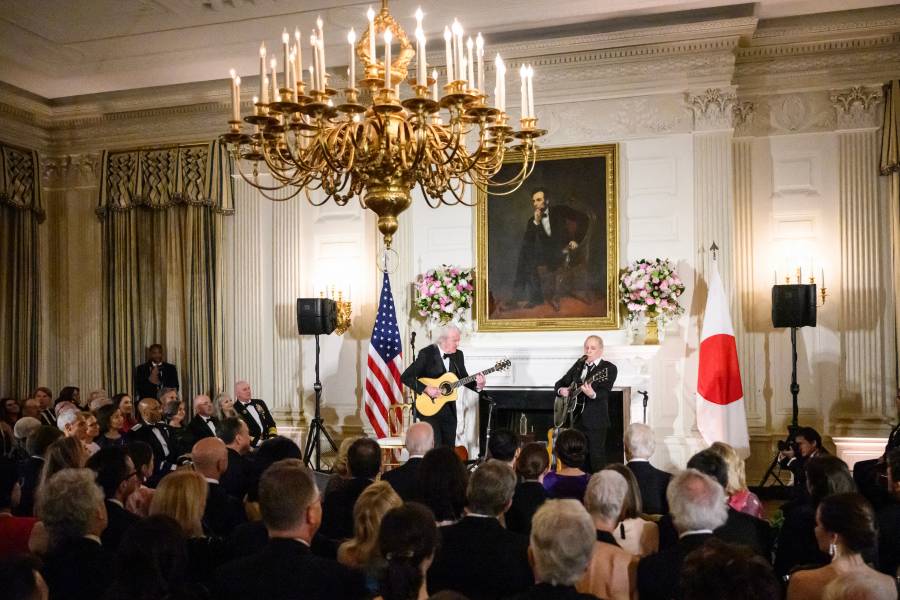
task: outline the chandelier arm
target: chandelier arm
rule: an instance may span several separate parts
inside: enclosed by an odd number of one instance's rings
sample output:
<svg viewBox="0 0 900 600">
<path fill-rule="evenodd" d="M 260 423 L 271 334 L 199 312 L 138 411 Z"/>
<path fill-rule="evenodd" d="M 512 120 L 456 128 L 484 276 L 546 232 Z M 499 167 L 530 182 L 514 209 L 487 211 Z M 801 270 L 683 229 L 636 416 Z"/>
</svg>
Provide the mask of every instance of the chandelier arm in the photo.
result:
<svg viewBox="0 0 900 600">
<path fill-rule="evenodd" d="M 240 160 L 235 160 L 232 162 L 236 163 L 238 173 L 242 179 L 253 187 L 262 191 L 276 191 L 282 189 L 284 185 L 275 185 L 271 187 L 262 184 L 258 182 L 258 178 L 259 174 L 258 170 L 254 168 L 255 173 L 252 179 L 245 174 L 240 164 Z M 258 161 L 252 161 L 255 163 Z"/>
</svg>

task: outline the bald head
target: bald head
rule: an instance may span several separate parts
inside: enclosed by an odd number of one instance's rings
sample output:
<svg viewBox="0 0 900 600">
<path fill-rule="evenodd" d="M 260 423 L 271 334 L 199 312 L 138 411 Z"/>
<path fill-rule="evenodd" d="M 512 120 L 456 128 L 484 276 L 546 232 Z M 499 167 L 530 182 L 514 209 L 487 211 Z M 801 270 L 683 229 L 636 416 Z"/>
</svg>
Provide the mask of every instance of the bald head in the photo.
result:
<svg viewBox="0 0 900 600">
<path fill-rule="evenodd" d="M 213 415 L 214 410 L 210 397 L 204 394 L 199 394 L 194 399 L 193 406 L 195 414 L 204 417 L 209 417 Z"/>
<path fill-rule="evenodd" d="M 228 464 L 228 459 L 227 448 L 223 441 L 215 437 L 208 437 L 200 440 L 194 445 L 191 453 L 195 469 L 205 477 L 218 480 L 227 468 Z"/>
<path fill-rule="evenodd" d="M 432 426 L 426 422 L 417 422 L 409 427 L 406 437 L 406 446 L 410 457 L 419 456 L 423 456 L 434 447 L 434 434 Z"/>
<path fill-rule="evenodd" d="M 141 416 L 144 421 L 149 424 L 156 424 L 161 418 L 161 406 L 158 400 L 154 398 L 142 398 L 138 405 L 138 409 Z"/>
</svg>

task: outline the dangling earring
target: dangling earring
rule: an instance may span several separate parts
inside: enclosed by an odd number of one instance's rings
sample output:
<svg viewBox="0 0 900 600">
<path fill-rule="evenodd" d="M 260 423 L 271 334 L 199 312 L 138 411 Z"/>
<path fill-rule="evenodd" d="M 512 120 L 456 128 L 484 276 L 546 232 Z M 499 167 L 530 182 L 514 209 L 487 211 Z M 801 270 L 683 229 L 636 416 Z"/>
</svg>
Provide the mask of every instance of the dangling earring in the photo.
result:
<svg viewBox="0 0 900 600">
<path fill-rule="evenodd" d="M 832 541 L 829 546 L 829 555 L 830 557 L 834 557 L 836 552 L 836 546 L 834 542 Z"/>
</svg>

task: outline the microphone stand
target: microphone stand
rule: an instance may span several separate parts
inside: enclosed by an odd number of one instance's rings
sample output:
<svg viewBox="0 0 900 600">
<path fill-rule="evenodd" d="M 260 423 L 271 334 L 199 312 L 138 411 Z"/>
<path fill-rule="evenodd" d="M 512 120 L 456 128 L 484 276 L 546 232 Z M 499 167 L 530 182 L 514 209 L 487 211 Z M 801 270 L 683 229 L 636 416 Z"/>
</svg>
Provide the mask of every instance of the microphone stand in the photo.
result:
<svg viewBox="0 0 900 600">
<path fill-rule="evenodd" d="M 642 395 L 643 417 L 642 423 L 645 424 L 647 423 L 647 413 L 648 399 L 649 393 L 646 391 L 638 390 L 638 393 Z"/>
</svg>

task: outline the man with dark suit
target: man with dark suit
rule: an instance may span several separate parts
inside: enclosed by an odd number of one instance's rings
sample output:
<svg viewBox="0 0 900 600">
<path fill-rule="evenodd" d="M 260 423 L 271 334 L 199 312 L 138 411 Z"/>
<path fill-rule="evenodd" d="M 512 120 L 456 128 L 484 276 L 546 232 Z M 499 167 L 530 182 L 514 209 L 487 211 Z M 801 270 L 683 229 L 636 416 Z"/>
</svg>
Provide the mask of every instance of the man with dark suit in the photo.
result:
<svg viewBox="0 0 900 600">
<path fill-rule="evenodd" d="M 246 515 L 241 501 L 228 495 L 220 484 L 220 478 L 227 468 L 228 462 L 228 453 L 223 441 L 217 438 L 203 438 L 193 446 L 191 453 L 194 469 L 204 476 L 208 483 L 208 497 L 202 521 L 205 533 L 211 536 L 227 537 L 234 528 L 246 521 Z"/>
<path fill-rule="evenodd" d="M 146 398 L 158 398 L 160 391 L 167 388 L 178 390 L 180 388 L 177 369 L 174 365 L 164 361 L 164 351 L 161 344 L 153 344 L 148 348 L 147 361 L 137 366 L 134 372 L 135 400 Z"/>
<path fill-rule="evenodd" d="M 216 437 L 218 434 L 219 421 L 214 417 L 214 408 L 208 395 L 203 394 L 195 396 L 193 404 L 194 415 L 188 425 L 188 429 L 194 442 L 207 437 Z"/>
<path fill-rule="evenodd" d="M 21 495 L 19 503 L 14 512 L 18 516 L 33 516 L 35 507 L 35 492 L 39 483 L 42 470 L 45 462 L 44 457 L 46 450 L 54 441 L 63 436 L 62 432 L 55 426 L 42 426 L 26 439 L 26 451 L 29 455 L 28 459 L 20 463 L 19 472 L 21 484 Z"/>
<path fill-rule="evenodd" d="M 411 424 L 406 435 L 406 446 L 409 456 L 407 462 L 400 466 L 384 473 L 382 479 L 388 482 L 404 501 L 414 500 L 420 464 L 425 454 L 434 447 L 434 435 L 431 425 L 425 422 Z"/>
<path fill-rule="evenodd" d="M 588 440 L 588 456 L 586 461 L 585 470 L 590 473 L 601 470 L 606 464 L 605 448 L 607 431 L 610 423 L 608 408 L 609 393 L 613 388 L 617 375 L 617 367 L 612 363 L 602 359 L 603 349 L 603 341 L 599 336 L 591 335 L 585 340 L 583 348 L 584 354 L 555 385 L 558 395 L 567 398 L 570 394 L 569 387 L 573 384 L 577 386 L 574 393 L 581 394 L 579 400 L 584 403 L 584 410 L 574 423 L 575 428 L 583 432 Z M 591 384 L 583 383 L 590 378 L 597 378 Z"/>
<path fill-rule="evenodd" d="M 637 571 L 638 596 L 643 600 L 680 600 L 682 596 L 680 588 L 681 566 L 688 554 L 701 546 L 713 536 L 713 532 L 727 521 L 726 499 L 724 488 L 710 477 L 693 469 L 687 469 L 674 476 L 668 487 L 667 496 L 678 537 L 677 544 L 640 560 Z"/>
<path fill-rule="evenodd" d="M 264 400 L 252 398 L 252 390 L 250 384 L 245 381 L 238 381 L 235 385 L 235 399 L 233 407 L 239 417 L 246 422 L 251 436 L 251 445 L 256 448 L 265 440 L 278 435 L 276 423 Z"/>
<path fill-rule="evenodd" d="M 442 543 L 427 574 L 429 593 L 434 594 L 442 590 L 453 590 L 473 600 L 496 599 L 521 592 L 528 588 L 534 580 L 528 561 L 528 537 L 506 530 L 498 520 L 510 507 L 516 483 L 515 475 L 509 466 L 499 461 L 489 460 L 480 466 L 470 477 L 466 495 L 467 501 L 466 514 L 458 523 L 441 528 Z"/>
<path fill-rule="evenodd" d="M 220 424 L 218 428 L 218 436 L 225 444 L 228 454 L 228 467 L 219 479 L 222 488 L 231 496 L 242 500 L 248 492 L 251 484 L 251 465 L 246 456 L 250 451 L 250 437 L 248 428 L 245 422 L 237 417 L 226 417 Z"/>
<path fill-rule="evenodd" d="M 313 555 L 310 546 L 321 522 L 323 510 L 312 474 L 298 459 L 287 459 L 275 463 L 264 472 L 259 483 L 259 500 L 262 519 L 268 531 L 268 542 L 262 550 L 246 558 L 241 558 L 226 564 L 217 571 L 214 580 L 212 597 L 224 600 L 254 598 L 288 599 L 302 597 L 309 600 L 354 599 L 368 597 L 362 573 L 342 566 L 333 561 Z"/>
<path fill-rule="evenodd" d="M 169 427 L 162 420 L 162 409 L 159 401 L 154 398 L 143 398 L 137 406 L 143 422 L 135 424 L 129 432 L 128 439 L 147 443 L 153 451 L 154 459 L 154 470 L 148 485 L 154 487 L 161 478 L 171 470 L 177 458 L 175 444 Z"/>
<path fill-rule="evenodd" d="M 624 441 L 626 460 L 626 465 L 634 474 L 639 486 L 642 502 L 642 511 L 647 514 L 665 514 L 669 512 L 668 503 L 666 499 L 666 490 L 672 475 L 653 466 L 649 461 L 655 450 L 655 438 L 651 428 L 643 424 L 631 423 L 624 433 Z"/>
<path fill-rule="evenodd" d="M 564 205 L 555 206 L 551 209 L 545 188 L 538 188 L 532 192 L 533 216 L 528 219 L 521 244 L 513 293 L 526 308 L 547 302 L 558 312 L 561 289 L 558 283 L 561 278 L 559 271 L 564 265 L 570 266 L 578 260 L 577 252 L 586 235 L 589 221 L 584 213 Z"/>
<path fill-rule="evenodd" d="M 370 438 L 360 438 L 353 443 L 348 450 L 347 459 L 351 477 L 327 492 L 323 501 L 323 518 L 321 526 L 321 534 L 332 541 L 339 541 L 351 538 L 353 534 L 353 508 L 361 493 L 374 481 L 381 469 L 381 449 L 377 442 Z"/>
<path fill-rule="evenodd" d="M 438 378 L 449 371 L 460 379 L 468 377 L 463 352 L 459 350 L 460 332 L 456 326 L 450 325 L 441 329 L 436 343 L 425 347 L 419 353 L 416 359 L 404 372 L 401 377 L 402 382 L 417 395 L 424 392 L 433 399 L 440 395 L 438 388 L 420 383 L 419 378 Z M 435 446 L 446 446 L 453 447 L 455 443 L 457 423 L 457 410 L 454 402 L 448 402 L 434 415 L 429 417 L 420 415 L 420 419 L 430 424 L 434 433 Z M 465 386 L 479 393 L 484 386 L 484 376 L 478 373 L 475 383 L 470 383 Z"/>
<path fill-rule="evenodd" d="M 887 473 L 887 488 L 890 500 L 877 511 L 878 544 L 879 554 L 878 567 L 881 572 L 896 577 L 900 561 L 900 508 L 900 448 L 894 448 L 888 452 L 886 457 Z"/>
<path fill-rule="evenodd" d="M 96 480 L 103 490 L 107 515 L 107 526 L 101 537 L 103 546 L 113 552 L 117 550 L 123 536 L 130 526 L 139 520 L 138 516 L 125 509 L 125 502 L 140 486 L 140 479 L 132 461 L 123 447 L 113 446 L 100 449 L 88 459 L 86 467 L 96 472 Z"/>
<path fill-rule="evenodd" d="M 809 497 L 806 482 L 806 465 L 810 459 L 823 455 L 827 455 L 828 451 L 823 447 L 821 435 L 812 427 L 799 427 L 794 434 L 794 441 L 793 448 L 779 451 L 779 463 L 781 467 L 789 469 L 793 475 L 793 490 L 794 500 L 802 501 Z"/>
</svg>

